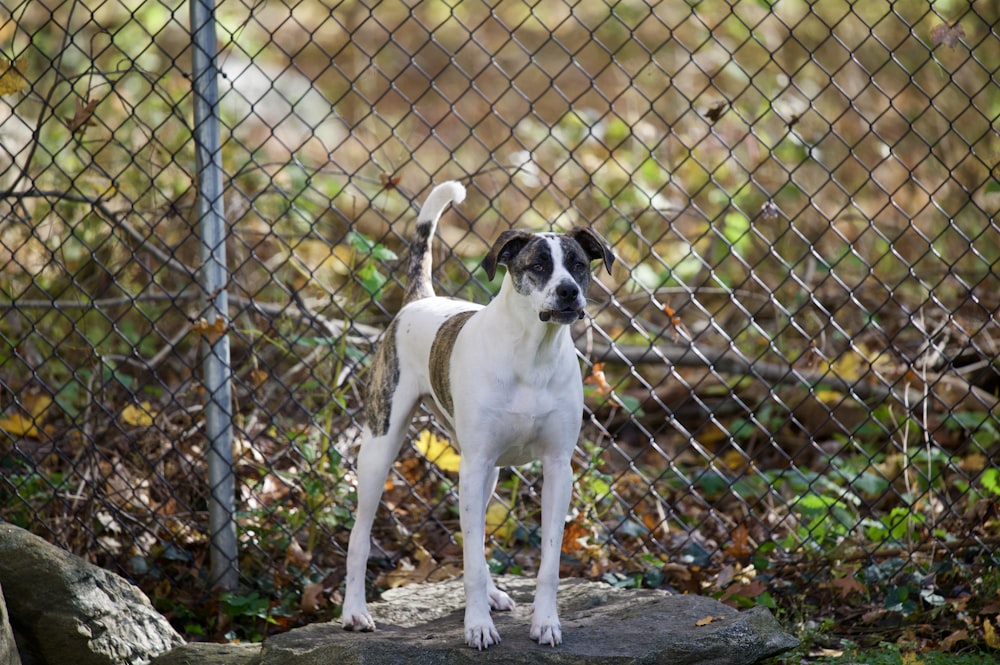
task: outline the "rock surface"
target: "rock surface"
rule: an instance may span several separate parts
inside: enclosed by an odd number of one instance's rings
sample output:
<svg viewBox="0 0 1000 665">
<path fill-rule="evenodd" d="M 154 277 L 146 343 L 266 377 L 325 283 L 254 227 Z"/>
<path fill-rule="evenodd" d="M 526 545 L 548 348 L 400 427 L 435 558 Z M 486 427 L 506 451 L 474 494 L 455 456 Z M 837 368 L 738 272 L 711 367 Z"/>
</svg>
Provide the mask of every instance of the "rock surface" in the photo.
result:
<svg viewBox="0 0 1000 665">
<path fill-rule="evenodd" d="M 24 662 L 48 665 L 120 665 L 144 662 L 183 643 L 182 639 L 139 589 L 110 572 L 95 566 L 48 543 L 35 535 L 8 523 L 0 522 L 0 587 L 4 592 L 11 622 Z"/>
<path fill-rule="evenodd" d="M 564 642 L 558 647 L 542 647 L 529 638 L 530 604 L 534 589 L 534 580 L 503 576 L 496 581 L 519 604 L 513 612 L 493 614 L 503 642 L 481 653 L 464 645 L 463 616 L 464 597 L 461 580 L 398 589 L 385 593 L 382 602 L 371 605 L 372 615 L 381 628 L 370 634 L 348 633 L 335 624 L 317 624 L 276 636 L 263 644 L 261 665 L 314 665 L 340 663 L 442 665 L 489 662 L 547 664 L 669 663 L 673 665 L 748 665 L 796 646 L 799 641 L 784 632 L 765 607 L 740 612 L 709 598 L 646 590 L 625 590 L 582 580 L 564 580 L 560 586 L 559 600 Z"/>
<path fill-rule="evenodd" d="M 541 647 L 528 637 L 533 580 L 515 577 L 501 577 L 496 582 L 519 603 L 515 611 L 493 615 L 502 638 L 501 644 L 479 653 L 464 644 L 463 614 L 464 596 L 461 580 L 413 586 L 387 591 L 382 601 L 369 606 L 380 628 L 373 633 L 349 633 L 336 624 L 315 624 L 270 638 L 259 649 L 233 652 L 229 660 L 209 660 L 220 655 L 217 645 L 189 645 L 156 659 L 151 665 L 183 665 L 196 662 L 224 665 L 345 665 L 432 664 L 437 665 L 499 663 L 595 665 L 661 663 L 672 665 L 749 665 L 792 648 L 799 642 L 782 630 L 768 610 L 760 607 L 740 612 L 711 599 L 649 590 L 625 590 L 581 580 L 563 580 L 559 594 L 564 640 L 560 647 Z"/>
<path fill-rule="evenodd" d="M 249 643 L 233 644 L 191 643 L 174 649 L 153 659 L 149 665 L 260 665 L 261 645 Z"/>
<path fill-rule="evenodd" d="M 0 587 L 0 665 L 21 665 L 21 663 L 11 627 L 9 621 L 3 595 L 2 587 Z"/>
</svg>

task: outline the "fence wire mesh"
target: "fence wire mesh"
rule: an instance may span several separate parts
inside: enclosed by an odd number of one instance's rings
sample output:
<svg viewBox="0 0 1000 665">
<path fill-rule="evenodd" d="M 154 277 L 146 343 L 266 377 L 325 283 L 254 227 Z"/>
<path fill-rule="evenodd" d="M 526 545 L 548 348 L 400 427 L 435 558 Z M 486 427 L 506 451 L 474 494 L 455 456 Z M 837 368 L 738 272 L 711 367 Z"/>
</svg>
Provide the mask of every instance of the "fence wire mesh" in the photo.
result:
<svg viewBox="0 0 1000 665">
<path fill-rule="evenodd" d="M 591 226 L 612 242 L 619 261 L 591 292 L 590 319 L 574 328 L 587 397 L 562 573 L 770 603 L 805 573 L 840 582 L 829 594 L 865 589 L 899 613 L 936 601 L 998 563 L 1000 345 L 998 8 L 990 3 L 849 2 L 547 3 L 301 1 L 292 3 L 217 3 L 230 323 L 221 327 L 205 316 L 212 296 L 200 287 L 188 7 L 178 0 L 16 0 L 0 9 L 0 308 L 0 515 L 138 582 L 186 633 L 250 637 L 323 615 L 337 603 L 354 500 L 353 464 L 365 378 L 374 342 L 401 300 L 399 269 L 419 201 L 433 182 L 459 178 L 471 195 L 442 221 L 436 253 L 438 292 L 485 302 L 495 290 L 477 264 L 502 229 Z M 460 568 L 455 459 L 431 414 L 420 412 L 387 484 L 370 570 L 376 588 L 452 575 Z M 202 617 L 209 546 L 202 346 L 223 334 L 231 341 L 241 591 Z M 493 570 L 531 573 L 537 561 L 540 466 L 505 469 L 488 517 Z M 240 614 L 268 620 L 237 626 Z"/>
</svg>

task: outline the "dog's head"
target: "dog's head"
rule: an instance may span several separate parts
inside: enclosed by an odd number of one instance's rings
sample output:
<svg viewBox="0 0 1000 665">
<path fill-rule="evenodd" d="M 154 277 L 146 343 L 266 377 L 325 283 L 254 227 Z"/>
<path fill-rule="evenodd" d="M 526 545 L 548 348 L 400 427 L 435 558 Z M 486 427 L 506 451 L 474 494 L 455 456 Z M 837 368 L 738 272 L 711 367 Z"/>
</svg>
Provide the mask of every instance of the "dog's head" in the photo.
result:
<svg viewBox="0 0 1000 665">
<path fill-rule="evenodd" d="M 578 227 L 565 234 L 547 233 L 531 233 L 520 230 L 509 230 L 501 234 L 483 261 L 483 267 L 490 280 L 494 278 L 498 264 L 506 266 L 517 293 L 530 299 L 542 322 L 569 324 L 584 316 L 585 297 L 591 280 L 590 262 L 600 259 L 609 273 L 614 259 L 611 249 L 601 237 L 589 228 Z"/>
</svg>

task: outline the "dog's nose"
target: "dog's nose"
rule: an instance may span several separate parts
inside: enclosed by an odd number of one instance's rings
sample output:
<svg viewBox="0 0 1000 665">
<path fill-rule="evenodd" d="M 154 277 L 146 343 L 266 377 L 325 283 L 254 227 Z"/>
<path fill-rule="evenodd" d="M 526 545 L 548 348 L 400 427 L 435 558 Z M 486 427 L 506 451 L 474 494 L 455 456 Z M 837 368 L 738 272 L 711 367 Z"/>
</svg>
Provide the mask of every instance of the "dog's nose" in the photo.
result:
<svg viewBox="0 0 1000 665">
<path fill-rule="evenodd" d="M 556 288 L 556 293 L 559 299 L 564 302 L 574 300 L 578 297 L 579 289 L 575 283 L 570 282 L 561 282 Z"/>
</svg>

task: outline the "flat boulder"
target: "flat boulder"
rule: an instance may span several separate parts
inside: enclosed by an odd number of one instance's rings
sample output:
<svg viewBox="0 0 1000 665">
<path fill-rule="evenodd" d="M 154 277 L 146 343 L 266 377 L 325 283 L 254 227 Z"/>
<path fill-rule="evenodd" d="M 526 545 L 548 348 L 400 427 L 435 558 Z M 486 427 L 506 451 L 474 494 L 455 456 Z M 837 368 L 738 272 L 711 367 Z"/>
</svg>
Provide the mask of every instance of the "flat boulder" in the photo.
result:
<svg viewBox="0 0 1000 665">
<path fill-rule="evenodd" d="M 480 653 L 464 644 L 464 594 L 461 580 L 412 586 L 386 591 L 382 600 L 369 606 L 379 628 L 373 633 L 346 632 L 337 623 L 315 624 L 272 637 L 263 644 L 260 665 L 396 664 L 433 665 L 504 663 L 586 665 L 636 663 L 668 663 L 672 665 L 749 665 L 798 646 L 798 640 L 783 631 L 768 609 L 760 607 L 739 611 L 707 597 L 673 594 L 656 590 L 627 590 L 574 578 L 561 581 L 559 599 L 564 642 L 559 647 L 540 646 L 529 638 L 530 608 L 535 581 L 506 575 L 496 581 L 519 605 L 511 612 L 493 614 L 503 642 Z"/>
<path fill-rule="evenodd" d="M 148 662 L 152 657 L 183 644 L 183 639 L 153 607 L 148 598 L 136 587 L 113 573 L 93 565 L 12 524 L 0 521 L 0 586 L 3 590 L 10 619 L 24 661 L 41 665 L 120 665 Z"/>
</svg>

